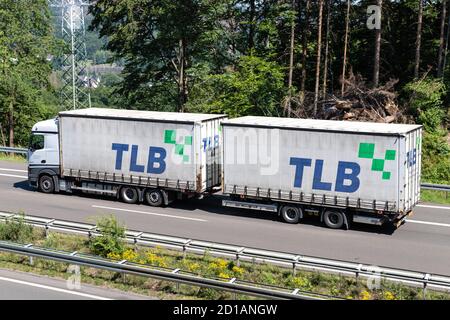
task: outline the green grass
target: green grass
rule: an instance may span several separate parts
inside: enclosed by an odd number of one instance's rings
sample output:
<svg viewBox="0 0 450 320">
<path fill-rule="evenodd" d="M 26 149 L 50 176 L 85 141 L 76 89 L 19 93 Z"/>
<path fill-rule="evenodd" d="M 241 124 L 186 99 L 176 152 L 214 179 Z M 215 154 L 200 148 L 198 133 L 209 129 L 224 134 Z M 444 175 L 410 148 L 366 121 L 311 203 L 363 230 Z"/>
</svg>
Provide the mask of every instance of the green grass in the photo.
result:
<svg viewBox="0 0 450 320">
<path fill-rule="evenodd" d="M 27 161 L 26 157 L 21 155 L 16 154 L 12 154 L 12 155 L 6 153 L 0 152 L 0 160 L 3 161 L 17 162 L 22 163 L 26 163 Z"/>
<path fill-rule="evenodd" d="M 425 190 L 421 190 L 421 201 L 425 202 L 429 202 L 443 204 L 450 204 L 450 194 L 447 192 L 443 191 Z"/>
<path fill-rule="evenodd" d="M 221 278 L 225 281 L 234 277 L 247 281 L 305 291 L 336 296 L 351 299 L 373 300 L 377 299 L 408 300 L 422 299 L 423 290 L 383 281 L 379 290 L 369 290 L 365 279 L 358 280 L 352 277 L 300 270 L 293 275 L 291 269 L 278 267 L 274 265 L 242 262 L 238 268 L 235 261 L 212 257 L 208 254 L 202 255 L 187 254 L 184 259 L 181 252 L 161 248 L 135 247 L 127 246 L 125 251 L 120 254 L 110 255 L 111 258 L 149 264 L 156 268 L 160 267 L 176 268 L 203 276 Z M 109 287 L 166 299 L 234 299 L 233 293 L 185 285 L 179 285 L 165 281 L 129 275 L 124 277 L 112 272 L 91 268 L 81 267 L 82 282 Z M 34 259 L 34 264 L 30 266 L 28 257 L 7 253 L 0 253 L 0 267 L 8 268 L 67 279 L 71 275 L 67 273 L 67 264 L 41 259 Z M 89 239 L 81 236 L 52 232 L 46 237 L 42 230 L 36 230 L 32 233 L 28 232 L 22 241 L 32 239 L 35 245 L 61 250 L 91 253 L 89 247 Z M 435 292 L 429 290 L 426 295 L 426 299 L 450 299 L 450 294 Z M 11 232 L 4 234 L 0 232 L 0 239 L 4 240 Z M 237 299 L 252 299 L 238 294 Z"/>
</svg>

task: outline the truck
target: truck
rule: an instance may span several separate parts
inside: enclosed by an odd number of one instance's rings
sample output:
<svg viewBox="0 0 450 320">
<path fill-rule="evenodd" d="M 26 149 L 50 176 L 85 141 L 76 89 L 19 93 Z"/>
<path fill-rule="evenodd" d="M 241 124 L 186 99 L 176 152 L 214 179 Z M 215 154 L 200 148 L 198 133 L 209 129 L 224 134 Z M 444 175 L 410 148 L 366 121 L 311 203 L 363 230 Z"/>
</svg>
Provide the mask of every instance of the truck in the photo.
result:
<svg viewBox="0 0 450 320">
<path fill-rule="evenodd" d="M 30 185 L 45 193 L 66 192 L 79 192 L 110 195 L 127 203 L 145 203 L 151 206 L 166 206 L 173 201 L 189 198 L 218 197 L 224 207 L 258 210 L 262 212 L 272 212 L 288 223 L 297 223 L 308 216 L 317 216 L 324 225 L 332 229 L 350 228 L 352 223 L 400 226 L 420 199 L 420 182 L 422 126 L 416 125 L 246 116 L 230 119 L 225 115 L 180 113 L 91 108 L 58 113 L 57 118 L 40 122 L 33 126 L 30 142 L 28 172 Z"/>
<path fill-rule="evenodd" d="M 190 197 L 210 191 L 221 183 L 220 123 L 227 118 L 223 115 L 122 110 L 117 109 L 90 108 L 60 112 L 57 118 L 36 123 L 33 127 L 29 149 L 28 174 L 30 185 L 45 193 L 80 191 L 79 192 L 110 195 L 118 198 L 127 203 L 145 202 L 152 206 L 166 205 L 177 198 Z"/>
</svg>

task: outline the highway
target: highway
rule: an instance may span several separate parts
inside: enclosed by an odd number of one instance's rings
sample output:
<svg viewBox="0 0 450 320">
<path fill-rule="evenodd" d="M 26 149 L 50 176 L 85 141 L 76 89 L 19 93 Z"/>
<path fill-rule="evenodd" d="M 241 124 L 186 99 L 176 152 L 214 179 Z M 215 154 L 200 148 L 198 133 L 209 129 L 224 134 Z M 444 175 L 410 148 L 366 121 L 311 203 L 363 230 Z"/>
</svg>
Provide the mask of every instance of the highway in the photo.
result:
<svg viewBox="0 0 450 320">
<path fill-rule="evenodd" d="M 34 275 L 27 273 L 0 269 L 0 300 L 128 300 L 132 299 L 135 300 L 150 299 L 148 297 L 132 294 L 109 288 L 104 288 L 83 284 L 80 285 L 79 289 L 69 289 L 65 280 L 57 279 L 41 276 Z"/>
<path fill-rule="evenodd" d="M 276 215 L 256 211 L 222 208 L 217 197 L 173 203 L 168 208 L 155 208 L 145 205 L 128 205 L 110 198 L 60 194 L 45 195 L 29 188 L 26 179 L 26 164 L 0 161 L 0 211 L 18 212 L 22 210 L 27 214 L 74 221 L 94 223 L 94 217 L 105 214 L 113 214 L 130 229 L 156 233 L 272 250 L 385 266 L 441 274 L 450 275 L 450 206 L 430 204 L 422 204 L 416 208 L 414 214 L 405 224 L 395 231 L 375 226 L 354 225 L 352 230 L 333 230 L 325 228 L 315 219 L 309 219 L 298 225 L 291 225 L 281 222 Z"/>
</svg>

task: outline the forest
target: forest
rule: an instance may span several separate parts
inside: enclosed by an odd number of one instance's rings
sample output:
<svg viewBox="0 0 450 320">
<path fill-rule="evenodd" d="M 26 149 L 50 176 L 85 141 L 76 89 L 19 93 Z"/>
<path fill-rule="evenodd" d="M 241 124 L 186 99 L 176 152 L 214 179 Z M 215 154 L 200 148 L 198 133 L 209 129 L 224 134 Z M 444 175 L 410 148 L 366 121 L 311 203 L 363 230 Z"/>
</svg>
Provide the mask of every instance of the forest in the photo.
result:
<svg viewBox="0 0 450 320">
<path fill-rule="evenodd" d="M 123 66 L 122 72 L 103 76 L 100 86 L 91 90 L 92 106 L 99 107 L 186 112 L 224 113 L 232 117 L 251 115 L 422 124 L 425 129 L 423 144 L 423 181 L 450 184 L 450 151 L 448 135 L 450 72 L 449 40 L 450 26 L 450 0 L 183 0 L 98 0 L 89 7 L 89 31 L 87 35 L 90 64 L 95 64 L 99 57 L 109 63 L 117 63 Z M 68 50 L 59 39 L 51 12 L 45 0 L 2 0 L 0 6 L 0 144 L 26 146 L 31 125 L 36 121 L 54 116 L 60 109 L 58 98 L 58 68 L 54 58 Z"/>
</svg>

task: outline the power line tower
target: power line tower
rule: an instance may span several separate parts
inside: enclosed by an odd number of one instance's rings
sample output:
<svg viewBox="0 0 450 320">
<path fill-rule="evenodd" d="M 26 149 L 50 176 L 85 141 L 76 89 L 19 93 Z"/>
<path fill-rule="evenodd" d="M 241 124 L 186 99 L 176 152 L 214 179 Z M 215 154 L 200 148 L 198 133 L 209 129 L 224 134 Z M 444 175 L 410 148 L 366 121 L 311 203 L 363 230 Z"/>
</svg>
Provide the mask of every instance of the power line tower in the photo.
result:
<svg viewBox="0 0 450 320">
<path fill-rule="evenodd" d="M 50 7 L 60 10 L 61 14 L 61 32 L 62 38 L 69 47 L 70 52 L 62 57 L 62 85 L 60 93 L 61 106 L 65 109 L 75 109 L 91 107 L 90 91 L 91 81 L 86 69 L 86 60 L 87 54 L 85 40 L 85 11 L 89 4 L 89 0 L 48 0 Z"/>
</svg>

